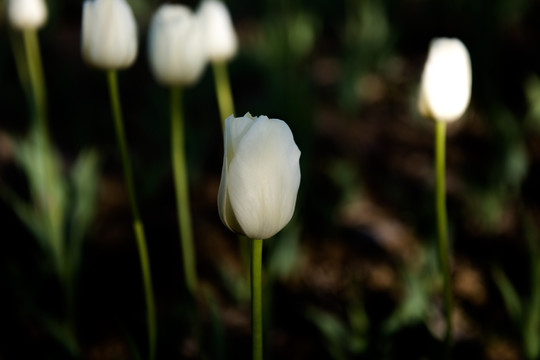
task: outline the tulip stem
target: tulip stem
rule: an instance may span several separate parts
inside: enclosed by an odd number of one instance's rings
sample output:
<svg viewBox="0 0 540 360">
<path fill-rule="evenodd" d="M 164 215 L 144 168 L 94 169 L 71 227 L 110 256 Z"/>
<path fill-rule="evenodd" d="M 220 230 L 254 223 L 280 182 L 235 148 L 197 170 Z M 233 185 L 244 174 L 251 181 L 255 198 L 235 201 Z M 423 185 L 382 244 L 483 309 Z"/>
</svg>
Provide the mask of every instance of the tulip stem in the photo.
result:
<svg viewBox="0 0 540 360">
<path fill-rule="evenodd" d="M 124 132 L 116 71 L 110 69 L 107 73 L 113 117 L 115 124 L 117 139 L 121 154 L 124 175 L 130 203 L 133 219 L 133 226 L 138 248 L 141 265 L 144 286 L 147 311 L 148 334 L 149 348 L 149 360 L 155 359 L 156 347 L 156 320 L 153 289 L 151 275 L 150 264 L 145 237 L 144 227 L 140 217 L 135 194 L 133 176 Z"/>
<path fill-rule="evenodd" d="M 222 130 L 224 131 L 225 127 L 225 119 L 230 116 L 234 114 L 234 104 L 232 94 L 231 87 L 227 70 L 227 63 L 224 61 L 217 61 L 212 63 L 214 75 L 215 82 L 216 92 L 220 113 Z"/>
<path fill-rule="evenodd" d="M 263 331 L 262 308 L 262 258 L 263 240 L 257 239 L 253 239 L 252 242 L 251 267 L 251 298 L 252 320 L 252 342 L 253 360 L 263 360 Z"/>
<path fill-rule="evenodd" d="M 447 222 L 446 197 L 445 190 L 445 150 L 446 128 L 446 123 L 441 121 L 435 121 L 436 126 L 435 131 L 435 149 L 436 153 L 435 157 L 436 179 L 436 206 L 438 237 L 438 252 L 440 265 L 443 277 L 443 282 L 444 312 L 447 326 L 446 330 L 445 341 L 447 354 L 449 356 L 452 339 L 452 300 L 451 287 L 449 246 Z"/>
<path fill-rule="evenodd" d="M 182 91 L 180 87 L 175 87 L 171 89 L 171 127 L 172 143 L 171 147 L 172 155 L 172 163 L 176 194 L 177 212 L 181 243 L 184 268 L 184 274 L 187 287 L 190 293 L 195 297 L 198 285 L 197 283 L 196 262 L 193 241 L 192 223 L 190 209 L 187 169 L 185 152 L 183 114 L 182 107 Z"/>
<path fill-rule="evenodd" d="M 47 111 L 46 106 L 46 96 L 45 83 L 42 64 L 39 42 L 36 30 L 33 29 L 23 30 L 23 34 L 31 86 L 34 102 L 34 110 L 37 121 L 38 131 L 44 135 L 47 140 L 48 138 L 48 128 L 46 115 Z"/>
</svg>

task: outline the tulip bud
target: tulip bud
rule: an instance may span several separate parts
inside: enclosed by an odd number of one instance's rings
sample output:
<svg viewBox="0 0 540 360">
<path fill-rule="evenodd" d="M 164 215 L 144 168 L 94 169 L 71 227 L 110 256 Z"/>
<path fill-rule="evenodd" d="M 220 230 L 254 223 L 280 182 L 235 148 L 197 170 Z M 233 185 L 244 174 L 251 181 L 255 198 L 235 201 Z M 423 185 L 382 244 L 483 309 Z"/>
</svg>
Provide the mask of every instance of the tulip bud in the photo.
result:
<svg viewBox="0 0 540 360">
<path fill-rule="evenodd" d="M 206 49 L 208 58 L 213 62 L 218 61 L 225 61 L 231 59 L 237 53 L 237 37 L 231 19 L 229 12 L 225 5 L 221 1 L 215 0 L 204 0 L 199 8 L 198 13 L 201 19 L 205 38 Z"/>
<path fill-rule="evenodd" d="M 48 15 L 47 7 L 44 0 L 8 0 L 8 12 L 9 20 L 12 26 L 20 30 L 37 29 L 42 27 L 46 22 Z"/>
<path fill-rule="evenodd" d="M 128 3 L 124 0 L 86 0 L 83 4 L 82 33 L 82 53 L 83 57 L 88 64 L 106 70 L 115 70 L 127 68 L 133 64 L 137 54 L 137 27 L 133 13 Z"/>
<path fill-rule="evenodd" d="M 235 118 L 231 116 L 225 120 L 224 158 L 218 198 L 218 209 L 221 220 L 230 230 L 253 239 L 266 239 L 271 237 L 283 228 L 292 218 L 301 177 L 299 163 L 300 152 L 294 141 L 291 130 L 285 122 L 263 116 L 253 117 L 248 113 L 243 117 Z"/>
<path fill-rule="evenodd" d="M 418 106 L 421 114 L 437 121 L 450 122 L 456 120 L 462 116 L 470 102 L 472 77 L 470 59 L 467 49 L 459 39 L 439 38 L 432 41 L 422 77 L 420 94 Z"/>
<path fill-rule="evenodd" d="M 149 32 L 149 45 L 148 50 L 150 66 L 157 81 L 165 85 L 190 85 L 197 81 L 201 75 L 205 65 L 206 59 L 201 30 L 199 21 L 187 6 L 164 4 L 157 11 L 151 21 Z"/>
</svg>

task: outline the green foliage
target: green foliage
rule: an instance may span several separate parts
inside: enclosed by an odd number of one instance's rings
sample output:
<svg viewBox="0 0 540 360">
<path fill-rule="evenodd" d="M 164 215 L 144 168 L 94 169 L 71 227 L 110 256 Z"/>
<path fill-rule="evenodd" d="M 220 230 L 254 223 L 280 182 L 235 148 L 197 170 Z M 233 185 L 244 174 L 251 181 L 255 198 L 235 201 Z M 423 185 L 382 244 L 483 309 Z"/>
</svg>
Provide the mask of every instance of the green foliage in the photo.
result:
<svg viewBox="0 0 540 360">
<path fill-rule="evenodd" d="M 520 297 L 509 279 L 499 266 L 494 266 L 493 275 L 496 284 L 503 298 L 507 311 L 517 327 L 521 332 L 524 353 L 527 359 L 538 359 L 540 355 L 540 339 L 538 336 L 540 329 L 540 248 L 538 232 L 529 215 L 525 215 L 523 222 L 523 227 L 528 246 L 531 279 L 530 282 L 530 294 L 528 298 Z"/>
<path fill-rule="evenodd" d="M 404 267 L 401 273 L 404 290 L 403 298 L 393 313 L 385 323 L 384 328 L 385 332 L 390 335 L 396 333 L 401 329 L 427 320 L 430 311 L 434 296 L 440 287 L 440 283 L 437 258 L 436 248 L 431 246 L 426 248 L 420 258 L 419 264 L 413 267 Z"/>
<path fill-rule="evenodd" d="M 49 145 L 45 137 L 34 128 L 26 139 L 16 143 L 15 152 L 17 163 L 26 176 L 30 193 L 28 201 L 6 186 L 2 188 L 2 195 L 20 219 L 30 230 L 36 238 L 56 270 L 59 278 L 62 282 L 69 282 L 79 265 L 83 239 L 92 223 L 96 201 L 98 181 L 97 156 L 95 152 L 90 151 L 82 153 L 75 162 L 70 172 L 65 176 L 60 163 L 59 158 Z"/>
<path fill-rule="evenodd" d="M 280 234 L 270 241 L 269 248 L 269 254 L 266 267 L 268 275 L 271 279 L 284 279 L 292 273 L 297 266 L 301 249 L 299 243 L 300 232 L 301 228 L 297 220 L 293 217 L 288 225 L 280 233 Z"/>
<path fill-rule="evenodd" d="M 348 317 L 346 322 L 335 315 L 324 310 L 315 307 L 311 307 L 306 310 L 305 315 L 317 328 L 323 337 L 326 347 L 333 359 L 343 360 L 355 358 L 366 351 L 368 344 L 368 340 L 369 322 L 364 308 L 360 302 L 355 301 L 348 306 Z"/>
</svg>

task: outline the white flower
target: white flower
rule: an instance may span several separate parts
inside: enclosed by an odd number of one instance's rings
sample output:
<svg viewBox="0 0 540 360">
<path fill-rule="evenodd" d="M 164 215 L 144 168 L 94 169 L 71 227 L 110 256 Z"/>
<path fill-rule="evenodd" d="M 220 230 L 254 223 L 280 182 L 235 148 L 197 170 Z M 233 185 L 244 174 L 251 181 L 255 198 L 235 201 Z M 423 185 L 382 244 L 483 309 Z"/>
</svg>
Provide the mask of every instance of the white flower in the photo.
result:
<svg viewBox="0 0 540 360">
<path fill-rule="evenodd" d="M 86 0 L 83 4 L 82 33 L 82 55 L 86 62 L 96 67 L 106 70 L 115 70 L 127 68 L 132 65 L 137 55 L 137 27 L 133 13 L 128 3 L 124 0 Z"/>
<path fill-rule="evenodd" d="M 230 230 L 253 239 L 266 239 L 272 237 L 290 221 L 294 211 L 301 176 L 299 164 L 300 152 L 294 141 L 291 130 L 285 122 L 263 116 L 253 117 L 248 113 L 243 117 L 235 118 L 231 115 L 225 122 L 224 158 L 218 198 L 218 209 L 221 220 Z"/>
<path fill-rule="evenodd" d="M 9 20 L 12 26 L 20 30 L 37 29 L 42 27 L 46 22 L 48 15 L 47 7 L 44 0 L 8 0 L 8 12 Z"/>
<path fill-rule="evenodd" d="M 206 58 L 199 21 L 187 6 L 163 4 L 156 12 L 151 21 L 149 32 L 149 40 L 148 55 L 151 69 L 157 81 L 165 85 L 191 85 L 199 79 L 206 63 Z"/>
<path fill-rule="evenodd" d="M 215 0 L 204 0 L 201 5 L 198 11 L 202 24 L 204 30 L 207 55 L 211 62 L 230 60 L 237 53 L 237 37 L 231 19 L 229 12 L 225 5 L 221 1 Z"/>
<path fill-rule="evenodd" d="M 461 117 L 465 111 L 470 101 L 472 77 L 469 53 L 463 43 L 459 39 L 439 38 L 432 41 L 422 77 L 420 94 L 418 106 L 420 111 L 424 116 L 432 118 L 437 121 L 451 122 Z"/>
</svg>

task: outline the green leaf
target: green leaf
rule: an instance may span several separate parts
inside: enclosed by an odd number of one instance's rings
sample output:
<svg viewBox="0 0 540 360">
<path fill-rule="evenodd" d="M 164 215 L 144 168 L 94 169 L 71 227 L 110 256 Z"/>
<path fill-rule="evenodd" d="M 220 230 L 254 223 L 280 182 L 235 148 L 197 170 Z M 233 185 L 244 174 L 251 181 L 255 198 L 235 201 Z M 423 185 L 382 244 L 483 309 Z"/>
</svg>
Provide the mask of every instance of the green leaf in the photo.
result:
<svg viewBox="0 0 540 360">
<path fill-rule="evenodd" d="M 280 278 L 282 279 L 289 275 L 297 264 L 299 252 L 299 239 L 300 227 L 293 218 L 289 224 L 277 237 L 273 239 L 269 253 L 267 269 L 268 269 L 268 276 L 274 278 Z"/>
<path fill-rule="evenodd" d="M 523 312 L 523 308 L 521 302 L 517 293 L 515 289 L 506 275 L 499 266 L 495 266 L 492 271 L 492 275 L 497 286 L 502 296 L 507 310 L 513 320 L 518 324 L 521 322 Z"/>
<path fill-rule="evenodd" d="M 339 318 L 332 314 L 314 307 L 311 307 L 306 310 L 305 316 L 319 329 L 325 340 L 328 350 L 334 359 L 347 359 L 346 355 L 350 337 L 349 331 L 345 325 Z"/>
<path fill-rule="evenodd" d="M 87 151 L 80 154 L 70 174 L 72 199 L 70 206 L 72 210 L 69 220 L 69 251 L 71 264 L 73 271 L 78 265 L 83 239 L 91 224 L 94 217 L 95 212 L 98 187 L 98 157 L 96 152 L 92 151 Z"/>
</svg>

